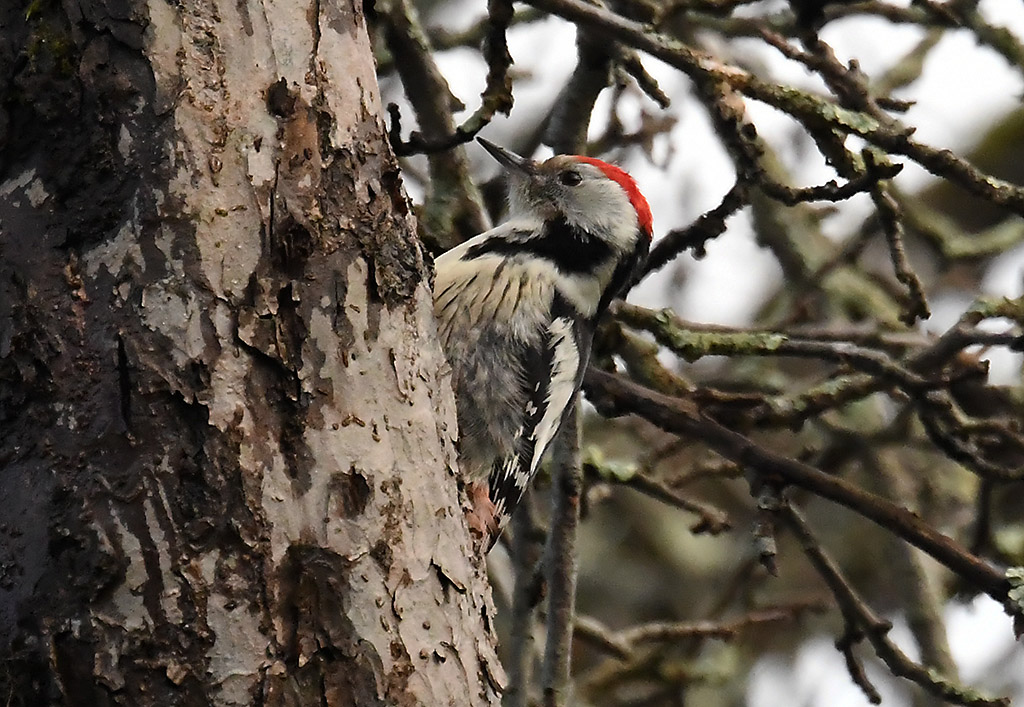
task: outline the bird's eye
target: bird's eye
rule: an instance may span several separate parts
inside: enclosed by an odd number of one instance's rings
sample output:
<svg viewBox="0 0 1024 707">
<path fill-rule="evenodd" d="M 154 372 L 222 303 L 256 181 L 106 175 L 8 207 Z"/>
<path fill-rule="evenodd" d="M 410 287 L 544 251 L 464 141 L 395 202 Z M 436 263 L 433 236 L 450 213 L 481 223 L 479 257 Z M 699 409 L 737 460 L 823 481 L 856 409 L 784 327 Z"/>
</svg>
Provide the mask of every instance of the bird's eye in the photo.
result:
<svg viewBox="0 0 1024 707">
<path fill-rule="evenodd" d="M 568 186 L 575 186 L 581 183 L 582 179 L 581 175 L 578 172 L 569 170 L 561 173 L 559 179 L 562 184 Z"/>
</svg>

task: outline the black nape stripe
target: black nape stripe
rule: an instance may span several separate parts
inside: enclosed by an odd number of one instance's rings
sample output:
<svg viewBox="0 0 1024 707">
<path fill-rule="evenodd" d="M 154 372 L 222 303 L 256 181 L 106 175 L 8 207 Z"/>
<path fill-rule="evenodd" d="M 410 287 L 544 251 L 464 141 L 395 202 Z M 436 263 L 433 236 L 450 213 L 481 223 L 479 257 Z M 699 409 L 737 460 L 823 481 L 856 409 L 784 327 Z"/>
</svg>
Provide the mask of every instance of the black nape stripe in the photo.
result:
<svg viewBox="0 0 1024 707">
<path fill-rule="evenodd" d="M 568 274 L 591 272 L 598 266 L 612 257 L 613 251 L 607 243 L 584 230 L 569 224 L 563 216 L 553 221 L 547 222 L 537 235 L 520 240 L 513 238 L 492 238 L 468 249 L 462 259 L 467 260 L 490 254 L 513 256 L 521 254 L 531 255 L 550 261 L 561 271 Z"/>
<path fill-rule="evenodd" d="M 649 252 L 649 240 L 638 233 L 635 249 L 618 263 L 608 286 L 603 293 L 598 306 L 598 313 L 603 312 L 615 297 L 625 296 L 629 289 L 634 285 L 637 278 L 641 273 Z"/>
</svg>

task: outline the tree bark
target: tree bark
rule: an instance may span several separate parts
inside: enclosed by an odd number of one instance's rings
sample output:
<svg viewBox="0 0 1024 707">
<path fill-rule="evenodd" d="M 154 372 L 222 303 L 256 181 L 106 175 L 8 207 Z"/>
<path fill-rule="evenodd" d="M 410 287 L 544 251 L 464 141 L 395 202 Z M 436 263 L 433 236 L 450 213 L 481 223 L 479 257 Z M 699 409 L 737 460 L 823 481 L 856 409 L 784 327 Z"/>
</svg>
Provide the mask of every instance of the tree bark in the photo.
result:
<svg viewBox="0 0 1024 707">
<path fill-rule="evenodd" d="M 360 2 L 63 0 L 0 8 L 0 580 L 0 699 L 11 705 L 495 705 L 503 676 L 494 652 L 489 588 L 466 531 L 455 482 L 454 405 L 432 319 L 429 277 L 395 161 L 386 142 L 372 57 Z"/>
</svg>

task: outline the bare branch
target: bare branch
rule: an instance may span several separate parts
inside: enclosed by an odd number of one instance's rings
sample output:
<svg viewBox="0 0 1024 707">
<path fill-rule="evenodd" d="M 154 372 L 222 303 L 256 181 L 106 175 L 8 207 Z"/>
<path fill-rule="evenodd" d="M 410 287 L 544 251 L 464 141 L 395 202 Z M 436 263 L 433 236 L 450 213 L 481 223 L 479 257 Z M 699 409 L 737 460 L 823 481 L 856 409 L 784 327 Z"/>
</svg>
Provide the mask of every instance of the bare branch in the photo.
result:
<svg viewBox="0 0 1024 707">
<path fill-rule="evenodd" d="M 553 481 L 556 488 L 552 496 L 552 525 L 545 550 L 544 565 L 548 588 L 547 619 L 547 638 L 542 666 L 541 681 L 544 707 L 562 707 L 567 704 L 571 694 L 570 666 L 578 568 L 578 558 L 576 550 L 576 535 L 579 519 L 582 485 L 579 449 L 579 409 L 578 400 L 557 435 L 552 454 Z"/>
<path fill-rule="evenodd" d="M 977 707 L 1009 707 L 1010 698 L 988 698 L 962 686 L 913 661 L 887 637 L 892 624 L 879 618 L 852 587 L 813 535 L 802 516 L 790 505 L 781 509 L 780 514 L 800 541 L 805 554 L 832 591 L 847 623 L 847 637 L 856 635 L 862 630 L 878 655 L 894 674 L 909 679 L 929 692 L 955 704 Z M 855 671 L 855 681 L 863 687 L 868 684 L 862 672 Z M 851 639 L 843 638 L 839 644 L 847 645 Z M 872 690 L 868 695 L 877 699 L 877 693 Z"/>
<path fill-rule="evenodd" d="M 481 95 L 481 106 L 459 126 L 442 134 L 434 136 L 413 132 L 406 142 L 400 138 L 400 125 L 397 121 L 397 109 L 392 110 L 391 142 L 396 154 L 403 156 L 421 153 L 442 152 L 470 141 L 488 124 L 496 113 L 509 113 L 513 104 L 511 79 L 509 75 L 512 59 L 507 46 L 506 31 L 513 18 L 512 3 L 508 0 L 488 0 L 488 30 L 485 37 L 483 54 L 488 66 L 486 85 Z M 400 70 L 410 64 L 399 59 L 396 63 Z M 433 87 L 429 84 L 414 90 L 431 91 Z M 426 36 L 419 30 L 424 42 Z"/>
<path fill-rule="evenodd" d="M 811 131 L 834 130 L 844 134 L 855 134 L 892 153 L 908 156 L 933 173 L 955 182 L 970 192 L 1020 215 L 1024 215 L 1024 189 L 984 173 L 949 150 L 935 148 L 913 141 L 910 130 L 881 123 L 871 115 L 843 107 L 826 99 L 792 87 L 768 83 L 740 68 L 723 64 L 710 55 L 666 36 L 651 32 L 642 25 L 603 9 L 574 0 L 532 0 L 530 4 L 648 53 L 684 72 L 700 86 L 719 81 L 750 97 L 764 102 L 793 116 Z"/>
<path fill-rule="evenodd" d="M 587 373 L 585 384 L 589 399 L 601 410 L 619 414 L 631 412 L 638 414 L 667 431 L 693 436 L 727 458 L 754 468 L 761 474 L 776 478 L 782 483 L 800 487 L 847 507 L 918 547 L 1012 610 L 1007 601 L 1010 587 L 1007 578 L 948 537 L 936 531 L 914 514 L 844 480 L 827 474 L 805 463 L 779 455 L 763 448 L 747 437 L 723 427 L 700 412 L 692 403 L 666 396 L 606 372 L 591 368 Z"/>
</svg>

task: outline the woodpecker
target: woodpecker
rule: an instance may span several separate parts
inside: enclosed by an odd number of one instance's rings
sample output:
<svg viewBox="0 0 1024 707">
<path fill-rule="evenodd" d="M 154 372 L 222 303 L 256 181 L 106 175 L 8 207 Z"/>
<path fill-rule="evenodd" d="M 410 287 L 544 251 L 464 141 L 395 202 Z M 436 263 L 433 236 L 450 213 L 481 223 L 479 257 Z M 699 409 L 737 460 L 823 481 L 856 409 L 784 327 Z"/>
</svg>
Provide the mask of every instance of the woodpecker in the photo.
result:
<svg viewBox="0 0 1024 707">
<path fill-rule="evenodd" d="M 538 164 L 478 137 L 480 144 L 509 172 L 508 220 L 442 254 L 435 261 L 434 310 L 444 351 L 451 366 L 460 435 L 458 446 L 460 466 L 473 508 L 466 514 L 471 528 L 481 535 L 490 550 L 538 469 L 542 459 L 571 408 L 588 363 L 595 326 L 608 304 L 632 282 L 649 250 L 652 227 L 651 209 L 631 176 L 618 167 L 590 157 L 560 154 Z"/>
</svg>

